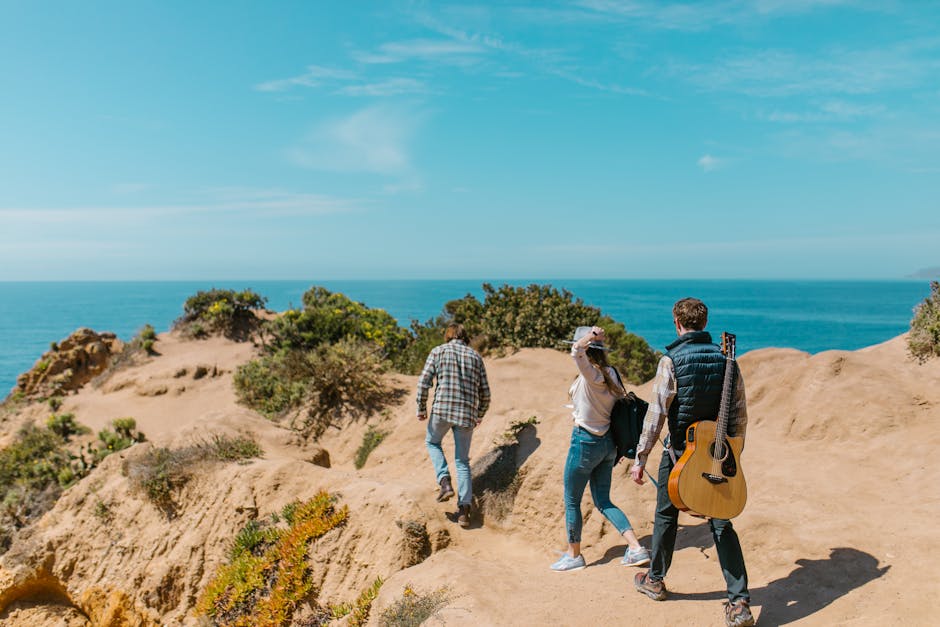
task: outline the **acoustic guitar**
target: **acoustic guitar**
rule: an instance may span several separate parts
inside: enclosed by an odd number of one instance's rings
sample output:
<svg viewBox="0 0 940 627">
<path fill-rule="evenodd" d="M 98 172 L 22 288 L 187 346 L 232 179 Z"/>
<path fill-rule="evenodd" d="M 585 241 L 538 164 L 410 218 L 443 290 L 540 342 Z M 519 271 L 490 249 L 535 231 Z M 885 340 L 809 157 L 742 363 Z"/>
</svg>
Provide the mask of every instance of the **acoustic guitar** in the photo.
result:
<svg viewBox="0 0 940 627">
<path fill-rule="evenodd" d="M 739 515 L 745 506 L 747 493 L 745 479 L 740 463 L 740 457 L 744 438 L 727 436 L 727 429 L 733 401 L 732 392 L 736 373 L 735 356 L 735 335 L 722 332 L 722 351 L 726 358 L 725 372 L 718 421 L 702 420 L 694 423 L 687 428 L 687 447 L 669 475 L 668 492 L 671 501 L 678 509 L 709 518 L 729 519 Z"/>
</svg>

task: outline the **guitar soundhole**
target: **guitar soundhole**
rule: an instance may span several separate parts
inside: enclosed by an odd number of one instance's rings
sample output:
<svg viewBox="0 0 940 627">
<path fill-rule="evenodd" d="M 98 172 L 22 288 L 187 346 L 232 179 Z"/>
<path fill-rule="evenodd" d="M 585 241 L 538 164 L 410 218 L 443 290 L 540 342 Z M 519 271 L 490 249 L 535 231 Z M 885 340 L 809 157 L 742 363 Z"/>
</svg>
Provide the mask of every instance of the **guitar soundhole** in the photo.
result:
<svg viewBox="0 0 940 627">
<path fill-rule="evenodd" d="M 737 468 L 735 459 L 730 446 L 726 439 L 721 446 L 716 446 L 717 442 L 712 442 L 709 451 L 712 458 L 721 462 L 722 474 L 727 477 L 734 477 L 737 473 Z"/>
</svg>

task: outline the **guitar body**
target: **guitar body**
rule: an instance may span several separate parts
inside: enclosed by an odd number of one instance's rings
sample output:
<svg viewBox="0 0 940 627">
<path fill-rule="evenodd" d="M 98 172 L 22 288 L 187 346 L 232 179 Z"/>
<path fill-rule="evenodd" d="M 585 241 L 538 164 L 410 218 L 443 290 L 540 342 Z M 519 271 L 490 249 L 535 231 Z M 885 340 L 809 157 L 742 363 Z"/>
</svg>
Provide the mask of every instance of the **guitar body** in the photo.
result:
<svg viewBox="0 0 940 627">
<path fill-rule="evenodd" d="M 739 461 L 744 439 L 736 437 L 724 437 L 729 453 L 717 462 L 713 457 L 717 432 L 717 423 L 713 421 L 699 421 L 687 428 L 687 447 L 671 472 L 668 483 L 668 493 L 671 501 L 679 509 L 711 518 L 730 519 L 740 514 L 745 506 L 747 495 L 746 481 Z"/>
</svg>

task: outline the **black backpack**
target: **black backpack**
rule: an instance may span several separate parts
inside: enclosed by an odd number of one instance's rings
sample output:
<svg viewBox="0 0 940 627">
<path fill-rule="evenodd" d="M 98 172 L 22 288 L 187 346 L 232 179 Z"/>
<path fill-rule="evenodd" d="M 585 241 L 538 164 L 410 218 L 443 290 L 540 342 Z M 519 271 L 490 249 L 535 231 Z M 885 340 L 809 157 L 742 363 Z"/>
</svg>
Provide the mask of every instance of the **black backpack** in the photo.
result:
<svg viewBox="0 0 940 627">
<path fill-rule="evenodd" d="M 635 459 L 638 445 L 649 404 L 631 392 L 627 392 L 626 397 L 616 400 L 610 415 L 610 431 L 617 450 L 615 464 L 619 462 L 621 458 L 626 457 L 630 459 Z M 618 371 L 614 368 L 618 380 L 623 388 L 622 380 Z"/>
</svg>

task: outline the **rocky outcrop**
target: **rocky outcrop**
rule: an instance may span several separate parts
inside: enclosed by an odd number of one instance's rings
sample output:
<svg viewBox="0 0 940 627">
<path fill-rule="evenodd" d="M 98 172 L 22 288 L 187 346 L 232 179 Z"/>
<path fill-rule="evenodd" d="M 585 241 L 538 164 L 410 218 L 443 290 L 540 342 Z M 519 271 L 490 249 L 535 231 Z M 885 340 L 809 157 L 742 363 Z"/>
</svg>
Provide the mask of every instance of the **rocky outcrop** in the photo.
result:
<svg viewBox="0 0 940 627">
<path fill-rule="evenodd" d="M 87 328 L 80 328 L 61 342 L 52 346 L 30 370 L 20 375 L 17 380 L 17 391 L 27 396 L 49 396 L 71 392 L 80 388 L 96 376 L 105 371 L 114 356 L 122 350 L 124 345 L 114 334 L 109 332 L 99 333 Z"/>
</svg>

